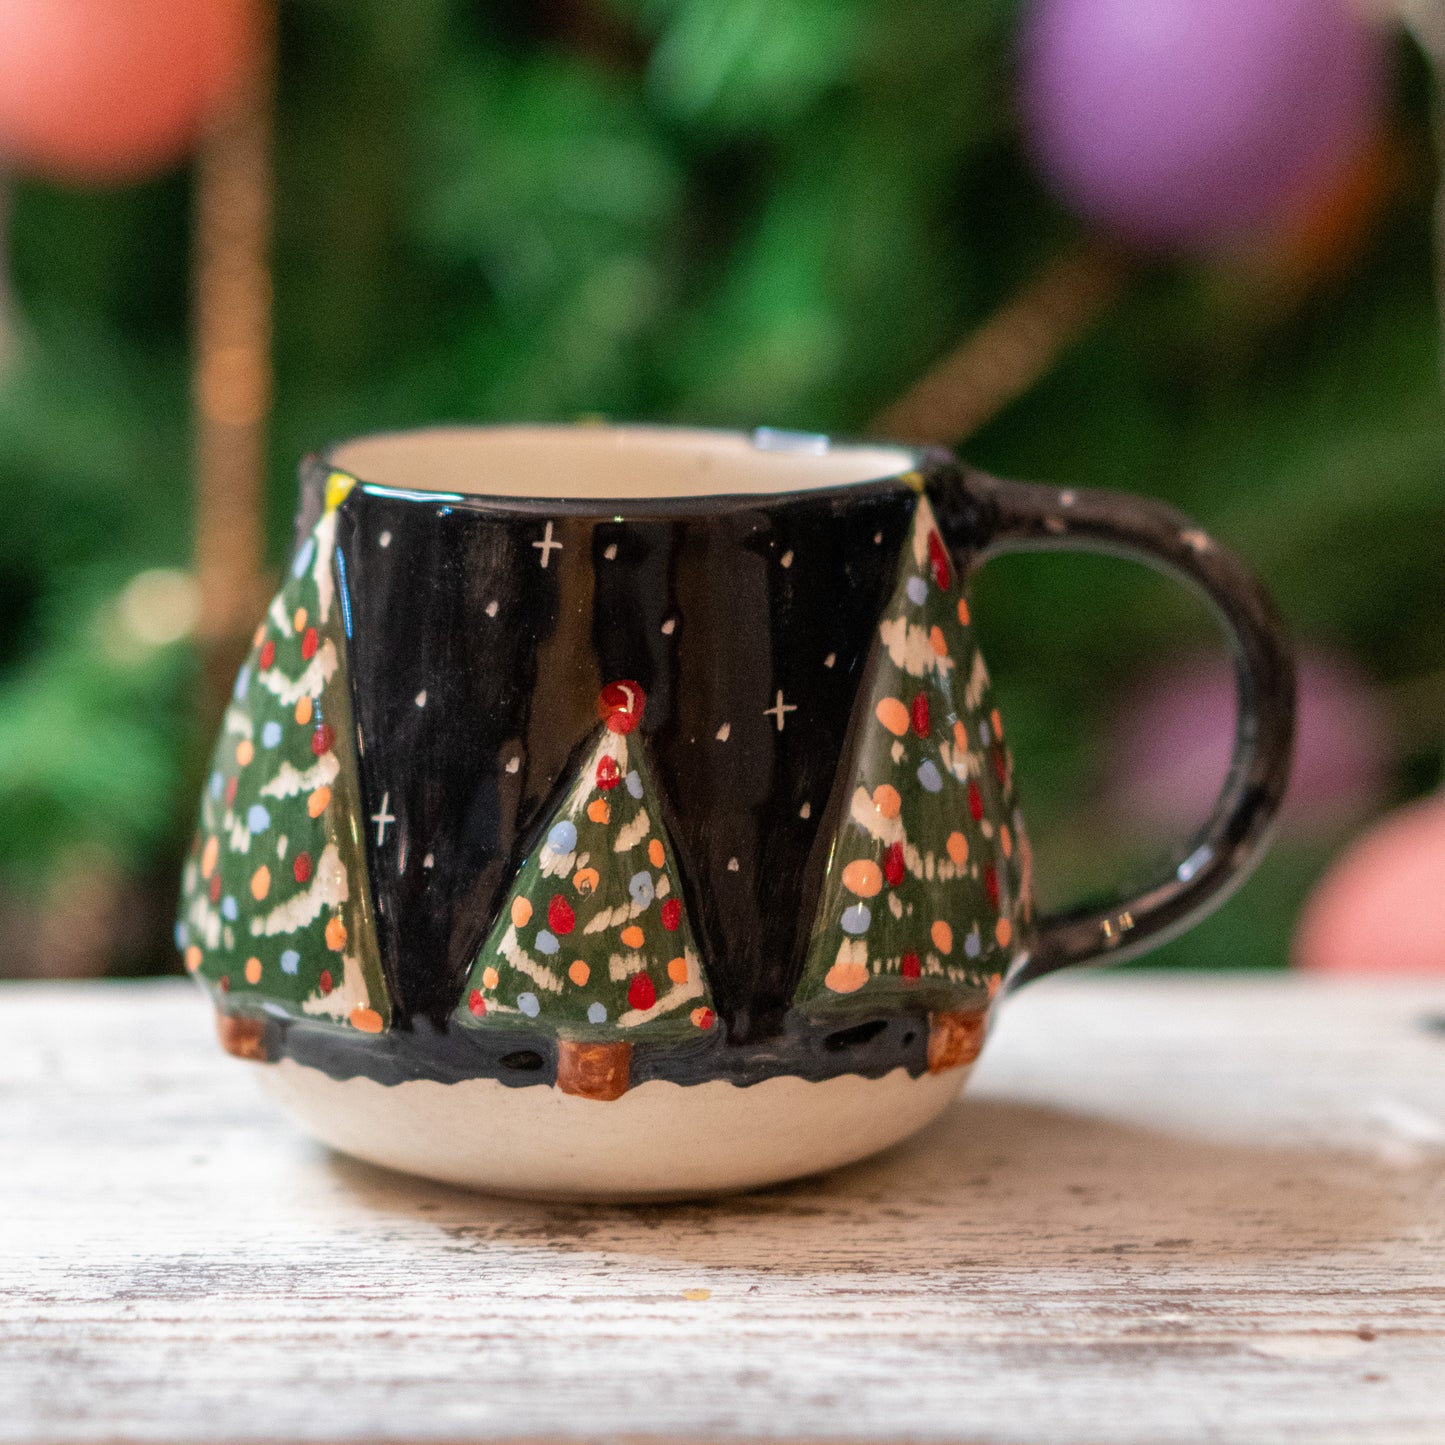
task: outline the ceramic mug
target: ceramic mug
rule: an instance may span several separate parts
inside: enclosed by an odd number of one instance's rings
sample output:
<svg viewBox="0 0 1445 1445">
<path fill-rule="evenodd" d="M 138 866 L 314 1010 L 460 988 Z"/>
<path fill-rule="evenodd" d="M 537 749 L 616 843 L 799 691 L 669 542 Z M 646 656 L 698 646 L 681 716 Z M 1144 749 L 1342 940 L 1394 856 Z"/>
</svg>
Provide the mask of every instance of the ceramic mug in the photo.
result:
<svg viewBox="0 0 1445 1445">
<path fill-rule="evenodd" d="M 183 885 L 177 944 L 218 1008 L 220 1034 L 313 1134 L 345 1153 L 433 1178 L 500 1191 L 591 1199 L 679 1196 L 760 1185 L 860 1159 L 924 1126 L 959 1093 L 998 995 L 1064 966 L 1131 955 L 1190 924 L 1249 869 L 1284 792 L 1293 732 L 1293 664 L 1270 604 L 1242 565 L 1169 507 L 1135 496 L 1004 482 L 961 467 L 949 454 L 783 433 L 581 426 L 436 429 L 351 440 L 304 464 L 295 550 L 228 704 Z M 1109 908 L 1035 917 L 1031 862 L 1006 735 L 971 627 L 968 575 L 998 551 L 1042 546 L 1104 551 L 1155 564 L 1203 592 L 1218 612 L 1238 657 L 1239 713 L 1234 763 L 1211 821 L 1177 866 L 1137 896 Z"/>
</svg>

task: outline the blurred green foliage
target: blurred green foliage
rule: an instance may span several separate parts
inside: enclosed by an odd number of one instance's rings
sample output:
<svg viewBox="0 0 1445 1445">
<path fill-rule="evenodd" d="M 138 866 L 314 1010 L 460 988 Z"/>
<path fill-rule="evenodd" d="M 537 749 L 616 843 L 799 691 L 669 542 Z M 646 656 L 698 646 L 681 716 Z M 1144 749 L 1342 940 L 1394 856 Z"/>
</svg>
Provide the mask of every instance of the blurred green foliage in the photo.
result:
<svg viewBox="0 0 1445 1445">
<path fill-rule="evenodd" d="M 285 548 L 296 458 L 339 433 L 433 421 L 610 416 L 855 431 L 1080 232 L 1042 192 L 1021 153 L 1012 101 L 1010 0 L 328 0 L 282 0 L 277 172 L 276 365 L 269 529 L 275 559 Z M 1141 266 L 1120 303 L 1038 386 L 964 447 L 970 460 L 1010 474 L 1145 490 L 1179 504 L 1256 563 L 1302 636 L 1357 657 L 1383 686 L 1445 670 L 1445 571 L 1438 562 L 1445 437 L 1429 229 L 1433 187 L 1425 67 L 1402 46 L 1397 122 L 1403 174 L 1365 247 L 1336 275 L 1293 290 L 1237 268 L 1178 263 Z M 188 772 L 201 745 L 187 711 L 194 668 L 184 649 L 118 650 L 108 618 L 125 583 L 143 568 L 185 565 L 189 544 L 186 338 L 188 179 L 182 175 L 112 193 L 84 194 L 18 182 L 8 232 L 16 334 L 0 397 L 0 888 L 37 891 L 79 849 L 101 847 L 124 874 L 151 879 L 157 938 L 169 908 L 169 861 L 189 822 Z M 1046 901 L 1104 885 L 1150 850 L 1100 817 L 1096 796 L 1110 765 L 1099 744 L 1132 676 L 1210 634 L 1195 604 L 1127 565 L 1010 559 L 979 577 L 979 614 L 1018 754 Z M 1260 882 L 1163 956 L 1182 964 L 1281 964 L 1294 910 L 1333 842 L 1282 843 Z M 1400 796 L 1436 782 L 1434 722 L 1406 718 L 1396 775 Z"/>
</svg>

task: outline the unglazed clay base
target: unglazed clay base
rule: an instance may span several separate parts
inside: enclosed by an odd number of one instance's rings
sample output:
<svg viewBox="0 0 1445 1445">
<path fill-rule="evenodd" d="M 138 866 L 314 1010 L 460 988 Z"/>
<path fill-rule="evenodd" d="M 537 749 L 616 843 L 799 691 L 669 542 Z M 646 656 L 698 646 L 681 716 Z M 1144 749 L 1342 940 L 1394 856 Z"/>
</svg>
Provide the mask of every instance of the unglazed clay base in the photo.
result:
<svg viewBox="0 0 1445 1445">
<path fill-rule="evenodd" d="M 878 1080 L 848 1074 L 817 1083 L 783 1075 L 745 1088 L 719 1080 L 688 1086 L 653 1080 L 607 1102 L 578 1098 L 547 1086 L 510 1087 L 490 1078 L 446 1084 L 420 1079 L 388 1086 L 362 1076 L 343 1080 L 285 1058 L 260 1070 L 267 1088 L 310 1133 L 339 1151 L 383 1166 L 449 1183 L 497 1193 L 541 1198 L 634 1201 L 689 1197 L 751 1189 L 849 1164 L 900 1141 L 935 1119 L 962 1090 L 968 1067 L 914 1077 L 900 1068 Z"/>
</svg>

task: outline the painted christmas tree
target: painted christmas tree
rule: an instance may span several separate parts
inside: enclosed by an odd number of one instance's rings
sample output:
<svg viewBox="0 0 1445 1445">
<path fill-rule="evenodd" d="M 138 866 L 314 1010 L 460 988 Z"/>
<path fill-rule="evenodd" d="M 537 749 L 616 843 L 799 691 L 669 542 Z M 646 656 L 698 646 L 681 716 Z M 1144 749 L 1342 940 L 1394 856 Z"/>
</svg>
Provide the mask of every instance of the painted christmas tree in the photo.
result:
<svg viewBox="0 0 1445 1445">
<path fill-rule="evenodd" d="M 526 1027 L 547 1029 L 559 1037 L 558 1085 L 563 1091 L 599 1099 L 619 1098 L 628 1088 L 632 1042 L 695 1037 L 715 1026 L 716 1017 L 679 888 L 677 862 L 661 818 L 657 792 L 640 738 L 629 738 L 639 724 L 646 699 L 636 682 L 610 683 L 598 701 L 604 727 L 572 786 L 545 825 L 540 844 L 525 862 L 468 979 L 456 1016 L 467 1028 Z"/>
<path fill-rule="evenodd" d="M 982 1041 L 984 1008 L 1007 963 L 1022 910 L 1027 907 L 1027 845 L 1013 800 L 1012 769 L 997 710 L 988 703 L 988 676 L 970 635 L 967 602 L 926 498 L 920 495 L 896 590 L 885 612 L 863 694 L 867 712 L 859 717 L 846 812 L 830 853 L 818 915 L 795 1005 L 821 1019 L 907 1005 L 931 1010 L 930 1065 L 938 1069 L 969 1061 Z"/>
<path fill-rule="evenodd" d="M 177 941 L 188 968 L 211 988 L 222 1019 L 222 1040 L 236 1051 L 257 1056 L 262 1035 L 258 1019 L 263 1010 L 378 1033 L 389 1022 L 389 1006 L 378 958 L 360 828 L 362 814 L 346 668 L 346 644 L 333 566 L 336 511 L 351 482 L 338 474 L 329 487 L 326 512 L 293 560 L 284 588 L 272 602 L 234 687 L 202 804 L 200 825 L 185 869 Z"/>
</svg>

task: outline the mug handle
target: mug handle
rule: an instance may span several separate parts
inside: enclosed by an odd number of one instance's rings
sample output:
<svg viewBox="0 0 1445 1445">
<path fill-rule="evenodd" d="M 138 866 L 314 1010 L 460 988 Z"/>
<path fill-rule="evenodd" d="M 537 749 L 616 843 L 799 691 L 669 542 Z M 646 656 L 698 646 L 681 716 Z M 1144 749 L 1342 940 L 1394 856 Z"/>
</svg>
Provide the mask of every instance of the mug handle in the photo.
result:
<svg viewBox="0 0 1445 1445">
<path fill-rule="evenodd" d="M 1240 885 L 1260 855 L 1288 785 L 1295 726 L 1295 674 L 1291 647 L 1271 600 L 1246 566 L 1173 508 L 1146 497 L 1109 491 L 1011 482 L 971 472 L 962 474 L 951 498 L 940 498 L 939 521 L 946 531 L 971 538 L 973 569 L 1004 552 L 1028 550 L 1081 550 L 1142 562 L 1190 586 L 1210 603 L 1233 651 L 1237 685 L 1237 716 L 1232 763 L 1210 819 L 1177 865 L 1134 896 L 1103 909 L 1079 908 L 1051 914 L 1038 922 L 1030 955 L 1008 980 L 1011 989 L 1059 970 L 1092 961 L 1121 961 L 1176 936 Z"/>
</svg>

